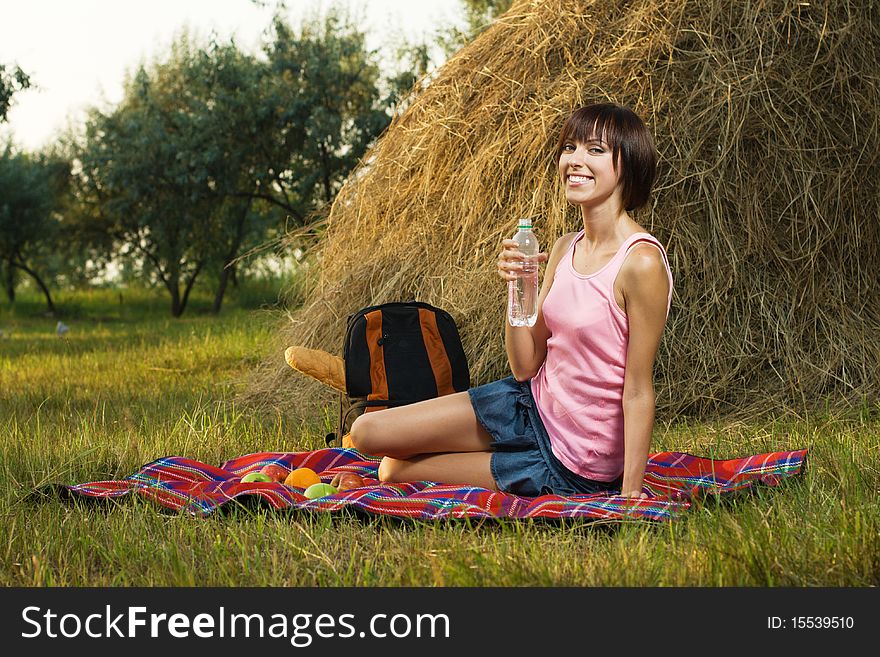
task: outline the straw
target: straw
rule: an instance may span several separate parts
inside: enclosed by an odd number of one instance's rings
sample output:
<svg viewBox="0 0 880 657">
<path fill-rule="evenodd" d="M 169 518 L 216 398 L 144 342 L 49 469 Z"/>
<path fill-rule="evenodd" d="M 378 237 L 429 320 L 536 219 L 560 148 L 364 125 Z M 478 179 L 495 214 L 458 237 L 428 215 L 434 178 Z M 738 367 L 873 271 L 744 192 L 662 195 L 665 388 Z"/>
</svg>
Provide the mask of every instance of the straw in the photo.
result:
<svg viewBox="0 0 880 657">
<path fill-rule="evenodd" d="M 509 374 L 503 340 L 505 289 L 495 270 L 500 241 L 514 233 L 519 216 L 537 216 L 535 231 L 545 251 L 564 233 L 581 229 L 580 214 L 565 203 L 552 153 L 563 120 L 576 107 L 600 100 L 629 105 L 647 121 L 660 152 L 659 178 L 648 206 L 633 217 L 667 247 L 676 283 L 672 309 L 655 367 L 658 418 L 736 412 L 799 412 L 822 400 L 843 405 L 880 392 L 880 141 L 880 3 L 872 1 L 797 2 L 705 0 L 518 1 L 496 23 L 448 61 L 389 128 L 341 190 L 330 211 L 328 227 L 319 244 L 320 271 L 301 308 L 286 318 L 270 357 L 250 377 L 247 399 L 291 412 L 307 412 L 336 398 L 292 371 L 283 360 L 284 347 L 297 344 L 341 355 L 346 316 L 365 305 L 416 298 L 449 310 L 460 327 L 475 385 Z"/>
</svg>

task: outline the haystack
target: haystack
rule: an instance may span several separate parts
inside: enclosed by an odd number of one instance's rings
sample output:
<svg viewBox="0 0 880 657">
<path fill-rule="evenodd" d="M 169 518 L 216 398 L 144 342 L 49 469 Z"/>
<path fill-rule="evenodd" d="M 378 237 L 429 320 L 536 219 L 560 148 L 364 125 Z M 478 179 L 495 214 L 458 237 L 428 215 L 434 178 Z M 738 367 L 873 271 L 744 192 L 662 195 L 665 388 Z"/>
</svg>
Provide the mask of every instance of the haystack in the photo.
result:
<svg viewBox="0 0 880 657">
<path fill-rule="evenodd" d="M 750 410 L 792 411 L 830 400 L 834 404 L 877 397 L 880 388 L 880 82 L 880 3 L 862 0 L 745 2 L 668 0 L 523 0 L 449 61 L 388 130 L 349 179 L 334 203 L 320 247 L 320 273 L 304 304 L 284 323 L 271 357 L 253 376 L 248 396 L 291 412 L 312 413 L 333 394 L 289 369 L 282 358 L 286 345 L 302 345 L 340 354 L 346 316 L 364 305 L 415 298 L 450 310 L 459 325 L 476 385 L 509 373 L 503 342 L 505 288 L 495 269 L 500 239 L 513 233 L 519 216 L 536 216 L 537 234 L 548 249 L 561 234 L 581 228 L 580 215 L 565 203 L 552 154 L 561 123 L 573 108 L 595 101 L 614 101 L 635 108 L 653 130 L 660 155 L 659 178 L 650 204 L 634 217 L 667 246 L 676 283 L 672 310 L 657 361 L 658 417 Z"/>
</svg>

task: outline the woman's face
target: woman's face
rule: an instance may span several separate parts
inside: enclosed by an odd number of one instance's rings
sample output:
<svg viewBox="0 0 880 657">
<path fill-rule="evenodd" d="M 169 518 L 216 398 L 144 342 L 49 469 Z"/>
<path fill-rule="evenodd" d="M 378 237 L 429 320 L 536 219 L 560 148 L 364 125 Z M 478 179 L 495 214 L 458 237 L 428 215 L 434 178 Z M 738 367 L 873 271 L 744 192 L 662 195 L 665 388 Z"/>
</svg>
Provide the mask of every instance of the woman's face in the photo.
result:
<svg viewBox="0 0 880 657">
<path fill-rule="evenodd" d="M 584 142 L 566 141 L 563 145 L 559 160 L 559 172 L 568 202 L 577 205 L 596 205 L 612 197 L 619 189 L 619 173 L 615 171 L 611 147 L 597 137 Z"/>
</svg>

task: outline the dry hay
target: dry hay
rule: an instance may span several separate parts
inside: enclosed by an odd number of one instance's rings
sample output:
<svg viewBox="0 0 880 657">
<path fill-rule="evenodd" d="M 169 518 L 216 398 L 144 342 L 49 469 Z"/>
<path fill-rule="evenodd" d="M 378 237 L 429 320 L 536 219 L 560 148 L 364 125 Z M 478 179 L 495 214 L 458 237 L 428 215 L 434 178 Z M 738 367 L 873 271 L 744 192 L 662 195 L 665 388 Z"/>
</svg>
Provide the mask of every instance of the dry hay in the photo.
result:
<svg viewBox="0 0 880 657">
<path fill-rule="evenodd" d="M 841 0 L 817 2 L 705 0 L 518 1 L 499 21 L 451 59 L 390 128 L 336 198 L 320 248 L 320 274 L 313 290 L 280 332 L 272 356 L 251 379 L 248 397 L 294 412 L 314 412 L 315 404 L 333 397 L 286 368 L 282 354 L 286 345 L 299 344 L 340 354 L 346 315 L 368 304 L 415 298 L 449 309 L 458 322 L 471 365 L 473 385 L 508 374 L 503 342 L 504 284 L 495 272 L 499 240 L 513 233 L 517 217 L 536 214 L 540 241 L 548 248 L 561 234 L 581 228 L 580 214 L 565 203 L 551 153 L 563 120 L 572 109 L 589 102 L 611 100 L 634 108 L 652 128 L 661 157 L 658 183 L 649 206 L 634 217 L 667 246 L 676 283 L 673 306 L 656 365 L 658 415 L 797 410 L 829 398 L 836 403 L 876 397 L 880 381 L 880 234 L 878 145 L 880 10 L 877 2 Z"/>
</svg>

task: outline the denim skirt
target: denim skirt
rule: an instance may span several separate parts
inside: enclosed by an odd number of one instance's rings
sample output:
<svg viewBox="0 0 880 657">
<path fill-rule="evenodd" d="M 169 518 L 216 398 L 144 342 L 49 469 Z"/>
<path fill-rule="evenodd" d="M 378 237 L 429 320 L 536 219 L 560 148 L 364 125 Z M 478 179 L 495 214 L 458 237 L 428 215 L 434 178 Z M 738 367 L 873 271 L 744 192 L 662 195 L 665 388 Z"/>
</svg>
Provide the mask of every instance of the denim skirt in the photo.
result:
<svg viewBox="0 0 880 657">
<path fill-rule="evenodd" d="M 468 393 L 478 421 L 492 437 L 491 471 L 499 490 L 518 495 L 532 497 L 548 494 L 567 495 L 619 491 L 623 479 L 607 482 L 591 480 L 571 471 L 562 464 L 552 452 L 549 437 L 538 413 L 529 381 L 519 382 L 512 376 L 469 389 Z"/>
</svg>

